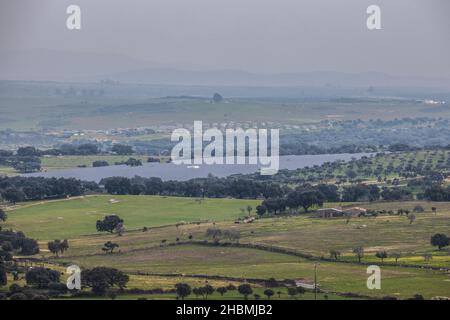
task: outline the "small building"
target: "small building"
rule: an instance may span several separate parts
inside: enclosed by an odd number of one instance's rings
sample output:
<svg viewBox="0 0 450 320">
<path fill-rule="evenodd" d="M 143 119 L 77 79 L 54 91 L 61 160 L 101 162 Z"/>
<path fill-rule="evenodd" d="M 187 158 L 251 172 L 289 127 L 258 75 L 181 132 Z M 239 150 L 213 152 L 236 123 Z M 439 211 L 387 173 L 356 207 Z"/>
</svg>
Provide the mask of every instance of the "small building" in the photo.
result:
<svg viewBox="0 0 450 320">
<path fill-rule="evenodd" d="M 345 214 L 344 213 L 342 210 L 334 208 L 325 208 L 317 210 L 318 216 L 321 218 L 328 218 L 341 217 Z"/>
<path fill-rule="evenodd" d="M 257 219 L 254 217 L 247 217 L 243 218 L 242 220 L 242 218 L 235 220 L 235 224 L 239 224 L 243 223 L 248 224 L 248 223 L 252 223 Z"/>
<path fill-rule="evenodd" d="M 345 209 L 344 212 L 346 215 L 353 216 L 358 216 L 365 215 L 367 212 L 367 210 L 363 208 L 359 207 L 353 207 L 351 208 Z"/>
<path fill-rule="evenodd" d="M 306 279 L 302 279 L 298 280 L 295 280 L 295 283 L 296 287 L 301 287 L 305 289 L 309 289 L 312 290 L 316 289 L 316 287 L 314 283 L 314 281 L 304 280 Z M 317 284 L 317 289 L 319 289 L 319 284 Z"/>
</svg>

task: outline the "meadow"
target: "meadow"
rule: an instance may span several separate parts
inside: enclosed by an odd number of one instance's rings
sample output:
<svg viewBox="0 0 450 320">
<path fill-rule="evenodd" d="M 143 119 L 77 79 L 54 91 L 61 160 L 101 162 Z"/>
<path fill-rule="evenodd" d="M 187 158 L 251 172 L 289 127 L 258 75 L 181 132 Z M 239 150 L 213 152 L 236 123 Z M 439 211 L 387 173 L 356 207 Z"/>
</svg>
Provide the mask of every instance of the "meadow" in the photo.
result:
<svg viewBox="0 0 450 320">
<path fill-rule="evenodd" d="M 93 155 L 91 156 L 46 156 L 41 158 L 42 164 L 41 162 L 42 171 L 48 171 L 62 169 L 66 169 L 75 168 L 81 166 L 92 167 L 93 161 L 106 161 L 109 165 L 113 165 L 118 162 L 123 162 L 127 161 L 131 157 L 140 160 L 144 163 L 147 162 L 148 157 L 135 155 L 130 156 L 108 155 Z"/>
<path fill-rule="evenodd" d="M 126 228 L 130 230 L 146 227 L 155 227 L 180 223 L 189 223 L 201 221 L 210 221 L 233 220 L 244 215 L 240 209 L 251 205 L 255 207 L 260 201 L 223 199 L 205 199 L 147 196 L 86 196 L 68 200 L 59 200 L 47 202 L 38 202 L 20 205 L 14 210 L 10 212 L 6 227 L 13 227 L 18 230 L 24 231 L 27 235 L 40 239 L 73 238 L 78 236 L 96 233 L 95 224 L 97 220 L 102 219 L 105 215 L 116 214 L 125 220 Z"/>
<path fill-rule="evenodd" d="M 310 283 L 314 278 L 314 269 L 317 265 L 320 288 L 324 291 L 319 298 L 342 299 L 338 294 L 351 293 L 373 297 L 394 296 L 405 300 L 419 293 L 427 298 L 450 295 L 450 257 L 445 250 L 439 252 L 429 244 L 430 235 L 439 232 L 447 233 L 450 228 L 450 203 L 404 202 L 380 202 L 351 204 L 373 209 L 410 209 L 419 204 L 425 208 L 425 212 L 418 214 L 416 221 L 412 224 L 403 216 L 386 216 L 353 218 L 347 223 L 345 219 L 319 219 L 313 213 L 270 217 L 256 220 L 252 223 L 235 224 L 235 219 L 246 215 L 240 211 L 249 205 L 254 208 L 260 201 L 228 199 L 212 199 L 174 198 L 147 196 L 91 196 L 65 200 L 20 204 L 7 210 L 10 218 L 5 226 L 20 230 L 40 241 L 41 253 L 36 257 L 60 265 L 77 264 L 86 268 L 101 266 L 115 267 L 128 273 L 132 279 L 127 288 L 153 289 L 157 288 L 172 289 L 175 282 L 186 282 L 196 286 L 210 281 L 213 286 L 241 282 L 209 278 L 213 276 L 266 280 L 272 278 L 280 281 L 301 279 Z M 95 229 L 95 221 L 112 212 L 124 219 L 127 230 L 121 237 L 116 234 L 98 234 Z M 239 243 L 232 247 L 219 245 L 230 240 L 224 239 L 217 245 L 203 245 L 204 241 L 212 241 L 205 235 L 208 228 L 239 231 L 240 236 Z M 368 264 L 380 265 L 382 269 L 382 289 L 373 291 L 366 288 L 367 275 L 366 270 Z M 55 257 L 46 250 L 47 240 L 69 238 L 70 249 L 60 257 Z M 290 250 L 294 252 L 312 254 L 308 260 L 294 255 L 239 246 L 239 244 L 256 244 Z M 402 253 L 397 263 L 390 257 L 382 263 L 374 254 L 380 250 L 385 250 L 389 253 Z M 101 249 L 105 241 L 112 241 L 120 245 L 114 254 L 105 254 Z M 126 295 L 118 298 L 146 298 L 171 299 L 173 294 L 157 295 Z M 365 255 L 362 260 L 363 264 L 358 263 L 351 250 L 359 245 L 365 247 Z M 328 259 L 330 249 L 341 251 L 339 262 Z M 239 297 L 238 292 L 230 292 L 224 297 L 228 299 Z M 434 255 L 432 260 L 426 262 L 422 256 L 426 253 Z M 263 288 L 255 284 L 255 292 L 262 297 Z M 310 292 L 299 299 L 313 298 Z M 431 205 L 437 207 L 437 214 L 431 211 Z M 285 292 L 280 298 L 289 298 Z M 221 297 L 217 294 L 211 298 L 217 299 Z M 327 204 L 334 207 L 340 204 Z M 111 203 L 112 198 L 118 202 Z"/>
</svg>

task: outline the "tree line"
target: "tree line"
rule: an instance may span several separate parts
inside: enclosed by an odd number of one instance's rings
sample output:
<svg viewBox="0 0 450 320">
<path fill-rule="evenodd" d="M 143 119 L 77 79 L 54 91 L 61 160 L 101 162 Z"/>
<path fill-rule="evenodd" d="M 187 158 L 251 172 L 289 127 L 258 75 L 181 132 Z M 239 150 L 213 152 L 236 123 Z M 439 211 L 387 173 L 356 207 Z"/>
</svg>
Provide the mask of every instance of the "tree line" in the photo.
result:
<svg viewBox="0 0 450 320">
<path fill-rule="evenodd" d="M 18 202 L 30 200 L 39 200 L 57 198 L 63 198 L 71 196 L 79 196 L 94 191 L 98 190 L 98 185 L 94 182 L 81 181 L 73 178 L 54 178 L 32 177 L 23 177 L 17 176 L 15 177 L 0 177 L 0 194 L 2 199 L 14 204 Z"/>
<path fill-rule="evenodd" d="M 231 197 L 241 199 L 270 199 L 267 204 L 267 209 L 273 206 L 275 201 L 281 201 L 280 205 L 283 212 L 283 200 L 289 202 L 284 204 L 287 208 L 299 199 L 293 198 L 299 195 L 299 189 L 304 197 L 314 198 L 315 203 L 332 202 L 353 202 L 385 200 L 389 201 L 404 200 L 413 200 L 414 196 L 410 187 L 399 186 L 389 187 L 380 187 L 376 185 L 358 184 L 343 186 L 338 186 L 334 184 L 319 184 L 313 186 L 309 184 L 299 184 L 296 190 L 285 184 L 263 180 L 256 180 L 251 177 L 243 176 L 235 176 L 224 178 L 213 177 L 192 179 L 187 181 L 164 181 L 159 178 L 146 178 L 137 176 L 133 178 L 119 177 L 113 177 L 102 179 L 100 183 L 84 181 L 71 178 L 17 177 L 0 177 L 0 195 L 3 200 L 14 204 L 22 201 L 52 199 L 79 196 L 91 193 L 106 193 L 116 195 L 150 195 L 217 198 Z M 423 192 L 418 194 L 418 198 L 425 200 L 438 201 L 450 201 L 450 188 L 434 184 L 424 187 Z M 302 204 L 298 205 L 307 210 Z"/>
<path fill-rule="evenodd" d="M 98 145 L 89 143 L 77 145 L 73 144 L 64 144 L 56 148 L 41 150 L 31 146 L 23 147 L 20 148 L 15 152 L 8 150 L 0 150 L 0 165 L 13 168 L 20 173 L 29 173 L 41 171 L 41 161 L 40 157 L 47 156 L 78 156 L 99 155 L 104 153 L 99 147 Z M 111 147 L 110 153 L 121 155 L 130 155 L 134 153 L 133 148 L 130 146 L 120 144 L 116 144 Z M 133 161 L 128 165 L 140 165 L 139 160 L 131 159 L 127 161 Z"/>
<path fill-rule="evenodd" d="M 253 199 L 275 197 L 280 196 L 290 188 L 269 182 L 255 181 L 251 179 L 231 177 L 227 178 L 219 178 L 213 177 L 193 179 L 186 181 L 164 181 L 159 178 L 149 178 L 137 177 L 131 178 L 119 177 L 104 178 L 99 182 L 109 194 L 124 195 L 139 195 L 143 194 L 148 195 L 178 196 L 187 197 L 202 197 L 217 198 L 230 197 L 243 199 L 244 198 Z"/>
</svg>

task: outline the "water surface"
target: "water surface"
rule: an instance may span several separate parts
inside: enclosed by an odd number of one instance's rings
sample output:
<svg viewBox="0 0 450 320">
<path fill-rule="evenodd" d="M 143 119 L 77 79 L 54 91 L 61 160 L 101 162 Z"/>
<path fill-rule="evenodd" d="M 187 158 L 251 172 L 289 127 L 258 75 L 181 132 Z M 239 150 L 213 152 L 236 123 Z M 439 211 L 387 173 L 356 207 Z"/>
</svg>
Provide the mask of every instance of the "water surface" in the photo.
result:
<svg viewBox="0 0 450 320">
<path fill-rule="evenodd" d="M 260 165 L 209 165 L 191 166 L 160 163 L 144 163 L 141 167 L 131 167 L 124 165 L 117 165 L 105 167 L 93 168 L 76 168 L 26 174 L 22 176 L 32 176 L 64 178 L 74 178 L 82 180 L 99 182 L 103 178 L 118 176 L 131 178 L 135 176 L 147 177 L 158 177 L 164 180 L 174 180 L 183 181 L 195 178 L 206 177 L 210 174 L 219 177 L 224 177 L 236 174 L 251 174 L 259 171 Z M 317 165 L 321 165 L 326 162 L 331 162 L 339 160 L 348 161 L 354 158 L 358 159 L 367 154 L 362 153 L 360 154 L 336 154 L 318 155 L 280 156 L 280 169 L 287 169 L 292 170 Z"/>
</svg>

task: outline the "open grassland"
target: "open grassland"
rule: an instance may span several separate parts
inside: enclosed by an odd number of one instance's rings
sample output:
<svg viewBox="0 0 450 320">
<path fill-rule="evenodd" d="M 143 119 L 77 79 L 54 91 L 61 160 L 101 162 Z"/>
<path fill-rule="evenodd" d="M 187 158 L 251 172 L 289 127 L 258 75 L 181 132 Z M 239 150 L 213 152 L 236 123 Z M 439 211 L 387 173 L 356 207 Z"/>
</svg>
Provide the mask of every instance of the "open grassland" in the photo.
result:
<svg viewBox="0 0 450 320">
<path fill-rule="evenodd" d="M 17 173 L 15 169 L 11 167 L 1 166 L 0 167 L 0 176 L 9 176 L 16 175 Z"/>
<path fill-rule="evenodd" d="M 381 250 L 386 250 L 392 252 L 422 252 L 432 250 L 430 243 L 430 236 L 435 233 L 447 233 L 450 229 L 450 208 L 448 204 L 441 204 L 436 215 L 431 212 L 432 204 L 420 202 L 428 210 L 423 213 L 417 213 L 415 222 L 411 224 L 406 216 L 386 216 L 353 218 L 347 223 L 346 219 L 323 219 L 310 215 L 291 216 L 278 218 L 262 219 L 255 222 L 251 229 L 244 226 L 236 227 L 242 229 L 242 237 L 251 236 L 253 242 L 286 247 L 319 256 L 326 256 L 331 249 L 339 250 L 344 254 L 350 254 L 353 248 L 357 246 L 363 246 L 368 254 Z M 388 203 L 366 204 L 357 204 L 367 208 L 380 210 L 384 208 L 395 211 L 402 208 L 411 210 L 418 202 L 393 202 Z"/>
<path fill-rule="evenodd" d="M 148 196 L 95 196 L 91 197 L 81 197 L 74 199 L 38 203 L 18 208 L 9 212 L 9 218 L 6 226 L 25 232 L 29 236 L 42 240 L 61 238 L 74 238 L 83 235 L 96 233 L 95 224 L 97 220 L 102 219 L 105 215 L 114 214 L 118 215 L 125 220 L 126 229 L 137 229 L 145 227 L 154 227 L 185 222 L 233 220 L 242 215 L 240 208 L 245 208 L 249 205 L 254 207 L 260 202 L 248 200 L 220 199 L 203 199 Z M 111 199 L 115 199 L 114 203 L 110 203 Z"/>
<path fill-rule="evenodd" d="M 274 278 L 278 280 L 289 279 L 304 279 L 311 282 L 314 278 L 314 262 L 282 254 L 264 252 L 252 249 L 195 246 L 195 245 L 157 248 L 124 254 L 102 255 L 74 259 L 70 259 L 70 263 L 76 263 L 87 267 L 91 267 L 100 265 L 118 268 L 128 272 L 166 273 L 182 274 L 217 275 L 233 277 L 265 279 Z M 382 267 L 383 285 L 382 290 L 374 292 L 366 288 L 367 277 L 366 266 L 344 263 L 320 262 L 318 275 L 321 288 L 325 291 L 352 292 L 364 295 L 378 296 L 391 295 L 406 299 L 416 293 L 429 297 L 436 295 L 448 295 L 450 276 L 444 272 L 409 268 L 387 267 Z"/>
<path fill-rule="evenodd" d="M 260 202 L 246 200 L 174 198 L 147 196 L 94 196 L 65 200 L 20 204 L 8 211 L 9 217 L 6 227 L 22 230 L 28 235 L 40 240 L 42 251 L 37 257 L 64 264 L 74 263 L 87 268 L 98 266 L 116 267 L 130 274 L 132 279 L 128 287 L 146 289 L 165 288 L 170 289 L 174 283 L 195 280 L 194 287 L 208 279 L 178 278 L 174 275 L 200 275 L 263 279 L 304 279 L 310 282 L 314 277 L 314 266 L 317 262 L 320 287 L 332 297 L 333 292 L 347 292 L 379 297 L 388 295 L 406 299 L 417 293 L 429 298 L 436 296 L 450 296 L 450 274 L 445 270 L 432 270 L 428 267 L 450 268 L 450 257 L 446 250 L 438 251 L 430 245 L 430 236 L 439 232 L 448 234 L 450 229 L 450 203 L 406 202 L 382 202 L 353 204 L 370 209 L 385 210 L 411 209 L 420 204 L 426 211 L 422 213 L 416 213 L 417 219 L 411 224 L 405 216 L 386 216 L 353 218 L 347 223 L 345 219 L 319 219 L 314 213 L 264 218 L 248 224 L 235 224 L 233 220 L 243 215 L 240 209 L 250 205 L 254 208 Z M 206 246 L 195 242 L 209 240 L 205 234 L 208 228 L 240 231 L 240 245 L 257 244 L 285 249 L 291 252 L 308 253 L 314 256 L 313 261 L 290 254 L 240 247 Z M 128 231 L 119 237 L 115 234 L 98 234 L 95 229 L 95 221 L 112 212 L 124 219 Z M 367 263 L 382 266 L 382 289 L 374 291 L 366 289 Z M 62 257 L 53 257 L 46 250 L 46 241 L 58 238 L 69 238 L 70 248 Z M 373 255 L 380 250 L 402 254 L 396 266 L 393 258 L 386 259 L 383 264 Z M 105 254 L 101 249 L 106 241 L 113 241 L 121 246 L 114 254 Z M 363 264 L 358 264 L 351 250 L 358 246 L 364 246 Z M 342 254 L 340 261 L 318 260 L 322 257 L 328 258 L 330 249 L 339 250 Z M 173 295 L 142 295 L 146 298 L 171 299 Z M 434 255 L 431 261 L 424 261 L 424 253 Z M 230 292 L 226 298 L 234 298 L 237 293 Z M 437 214 L 431 212 L 431 207 L 437 207 Z M 160 274 L 173 274 L 175 277 L 164 277 Z M 113 197 L 118 203 L 109 203 Z M 147 231 L 141 230 L 145 226 L 149 227 Z M 336 207 L 342 204 L 327 204 Z M 230 241 L 222 238 L 221 242 Z"/>
<path fill-rule="evenodd" d="M 126 233 L 121 237 L 114 235 L 99 235 L 94 234 L 71 240 L 71 248 L 68 255 L 90 255 L 99 253 L 103 243 L 107 241 L 117 242 L 123 250 L 142 249 L 159 246 L 162 242 L 173 243 L 178 239 L 183 242 L 189 240 L 189 235 L 194 240 L 208 240 L 205 235 L 207 229 L 215 227 L 225 230 L 234 230 L 240 232 L 240 243 L 260 244 L 269 246 L 273 246 L 310 254 L 316 257 L 328 257 L 330 249 L 341 251 L 343 261 L 356 261 L 352 251 L 356 246 L 364 246 L 366 255 L 365 260 L 379 262 L 374 256 L 377 251 L 385 250 L 389 253 L 402 253 L 397 263 L 430 265 L 446 267 L 450 267 L 450 257 L 445 250 L 439 253 L 430 244 L 430 236 L 435 233 L 447 233 L 450 229 L 450 204 L 446 203 L 433 204 L 424 202 L 385 202 L 374 204 L 357 204 L 368 208 L 379 209 L 385 209 L 389 208 L 395 211 L 400 208 L 412 210 L 415 205 L 420 204 L 427 210 L 423 213 L 416 214 L 417 218 L 412 225 L 405 216 L 382 216 L 367 218 L 353 218 L 347 223 L 345 219 L 319 219 L 313 214 L 267 218 L 257 220 L 251 224 L 235 224 L 233 220 L 240 213 L 238 208 L 229 218 L 215 219 L 199 224 L 191 224 L 161 228 L 152 228 L 145 232 L 138 230 Z M 430 253 L 435 255 L 432 261 L 424 262 L 423 253 Z M 437 215 L 431 212 L 431 205 L 437 207 Z M 388 258 L 385 263 L 394 262 L 393 259 Z"/>
<path fill-rule="evenodd" d="M 117 162 L 122 162 L 126 161 L 131 157 L 140 160 L 144 163 L 147 162 L 148 157 L 142 156 L 134 156 L 136 155 L 128 156 L 102 155 L 93 155 L 91 156 L 56 156 L 42 157 L 42 170 L 47 171 L 61 169 L 66 169 L 75 168 L 81 166 L 92 167 L 93 161 L 107 161 L 109 165 L 113 165 Z"/>
</svg>

